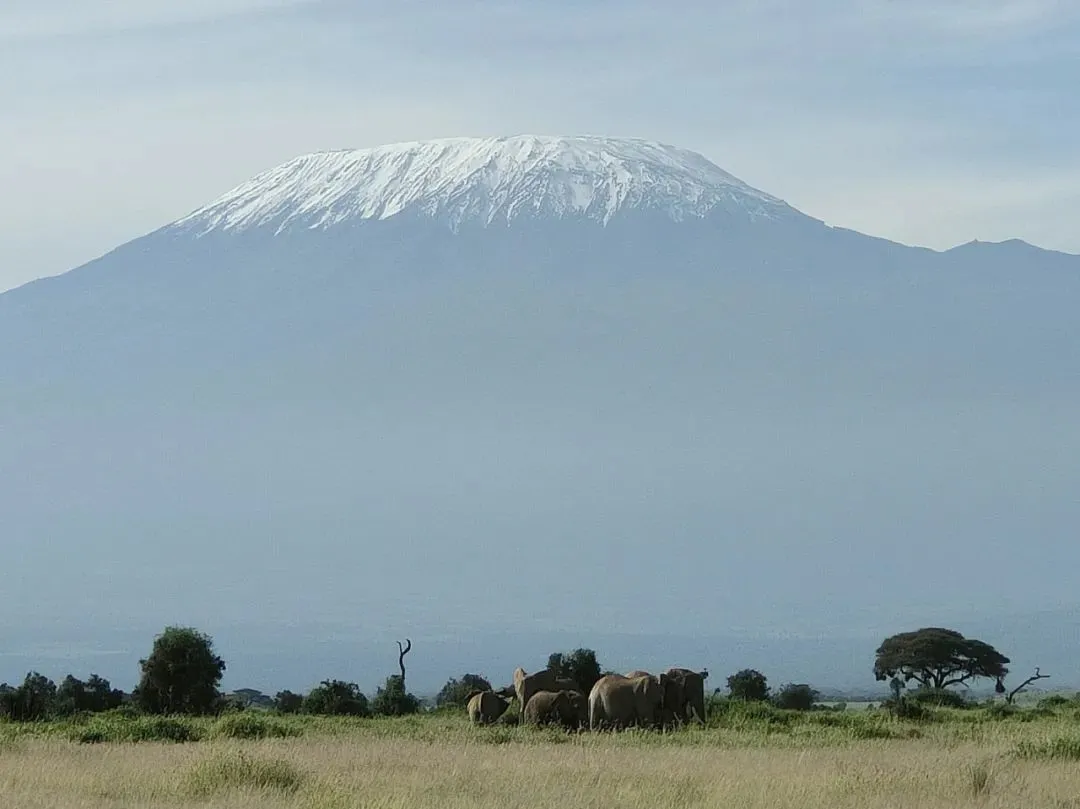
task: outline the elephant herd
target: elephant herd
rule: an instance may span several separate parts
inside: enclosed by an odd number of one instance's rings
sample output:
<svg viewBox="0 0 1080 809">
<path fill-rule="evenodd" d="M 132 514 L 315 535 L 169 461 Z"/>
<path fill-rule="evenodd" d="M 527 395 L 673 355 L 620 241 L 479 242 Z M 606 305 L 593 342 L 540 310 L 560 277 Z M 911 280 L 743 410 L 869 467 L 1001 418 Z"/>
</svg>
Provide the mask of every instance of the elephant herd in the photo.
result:
<svg viewBox="0 0 1080 809">
<path fill-rule="evenodd" d="M 628 727 L 667 728 L 694 719 L 703 725 L 705 720 L 704 682 L 709 674 L 676 667 L 656 675 L 640 670 L 621 675 L 612 673 L 602 676 L 587 693 L 574 680 L 560 677 L 550 669 L 528 674 L 520 667 L 515 670 L 512 685 L 498 690 L 473 691 L 467 698 L 468 715 L 474 724 L 492 724 L 504 714 L 513 698 L 517 698 L 521 723 L 531 725 L 557 725 L 567 729 L 616 729 Z"/>
</svg>

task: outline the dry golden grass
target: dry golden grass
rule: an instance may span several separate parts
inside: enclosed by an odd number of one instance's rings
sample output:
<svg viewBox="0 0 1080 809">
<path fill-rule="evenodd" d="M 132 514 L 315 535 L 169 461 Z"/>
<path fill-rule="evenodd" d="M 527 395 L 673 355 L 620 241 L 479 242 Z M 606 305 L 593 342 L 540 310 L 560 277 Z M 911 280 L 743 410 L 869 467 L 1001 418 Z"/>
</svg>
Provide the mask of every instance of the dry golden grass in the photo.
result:
<svg viewBox="0 0 1080 809">
<path fill-rule="evenodd" d="M 1029 760 L 1016 756 L 1016 741 L 1023 736 L 1036 740 L 1046 735 L 1031 727 L 1004 729 L 973 742 L 945 735 L 906 740 L 871 740 L 829 745 L 760 744 L 739 748 L 730 734 L 702 731 L 694 744 L 651 743 L 648 739 L 587 734 L 556 743 L 541 737 L 496 744 L 456 734 L 433 740 L 364 734 L 321 735 L 254 741 L 217 740 L 195 744 L 142 743 L 81 745 L 49 736 L 20 738 L 0 747 L 0 807 L 19 809 L 116 809 L 134 807 L 241 809 L 344 809 L 348 807 L 427 809 L 618 807 L 728 807 L 732 809 L 872 809 L 888 807 L 940 809 L 1080 809 L 1080 768 L 1077 761 Z"/>
</svg>

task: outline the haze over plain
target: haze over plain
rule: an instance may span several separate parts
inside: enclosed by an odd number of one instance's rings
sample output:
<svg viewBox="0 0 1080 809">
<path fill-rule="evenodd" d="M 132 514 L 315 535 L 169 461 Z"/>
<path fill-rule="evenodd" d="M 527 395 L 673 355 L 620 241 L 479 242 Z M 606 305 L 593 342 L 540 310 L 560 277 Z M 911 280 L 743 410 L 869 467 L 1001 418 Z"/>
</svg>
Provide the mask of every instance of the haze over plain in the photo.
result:
<svg viewBox="0 0 1080 809">
<path fill-rule="evenodd" d="M 800 655 L 760 650 L 779 677 L 865 682 L 857 652 L 887 632 L 926 622 L 987 627 L 1022 645 L 1031 611 L 1055 611 L 1042 625 L 1065 639 L 1075 630 L 1077 601 L 1063 572 L 1079 561 L 1069 530 L 1076 524 L 1077 260 L 1016 244 L 966 246 L 938 264 L 932 256 L 795 220 L 763 241 L 739 228 L 677 230 L 659 220 L 594 231 L 543 218 L 523 230 L 471 230 L 452 241 L 420 220 L 350 235 L 201 239 L 159 233 L 78 274 L 0 297 L 4 399 L 0 483 L 16 584 L 4 591 L 2 678 L 13 679 L 59 652 L 62 672 L 93 662 L 120 682 L 165 620 L 197 624 L 229 640 L 238 684 L 303 687 L 339 668 L 362 683 L 384 675 L 383 643 L 407 633 L 440 650 L 418 677 L 437 681 L 478 660 L 494 673 L 566 643 L 591 645 L 635 664 L 682 654 L 719 669 L 743 666 L 729 639 L 804 635 Z M 185 21 L 155 15 L 75 20 L 8 8 L 5 58 L 25 67 L 65 43 L 101 69 L 102 92 L 124 93 L 125 103 L 87 117 L 80 149 L 54 148 L 75 135 L 51 125 L 81 79 L 33 74 L 44 94 L 5 88 L 16 114 L 53 140 L 20 135 L 8 170 L 9 284 L 59 270 L 69 249 L 87 258 L 177 218 L 249 176 L 303 152 L 396 139 L 363 125 L 335 59 L 263 76 L 261 85 L 195 82 L 239 41 L 257 55 L 280 37 L 334 37 L 349 13 L 329 3 L 237 7 L 229 20 L 194 7 Z M 867 88 L 849 97 L 847 116 L 820 104 L 776 127 L 777 102 L 794 88 L 791 74 L 753 73 L 755 91 L 721 112 L 665 111 L 659 79 L 638 107 L 590 109 L 591 94 L 629 93 L 632 78 L 595 71 L 555 103 L 562 66 L 540 74 L 541 54 L 527 49 L 515 76 L 534 104 L 495 104 L 463 81 L 458 111 L 421 103 L 448 78 L 417 78 L 418 63 L 394 73 L 393 125 L 410 138 L 462 131 L 626 131 L 701 149 L 725 170 L 834 224 L 937 246 L 1018 235 L 1045 246 L 1071 248 L 1070 153 L 1047 117 L 1028 117 L 1025 150 L 958 128 L 898 150 L 843 122 L 878 109 Z M 884 5 L 833 4 L 866 37 L 817 65 L 820 77 L 850 66 L 876 32 L 909 25 L 952 44 L 934 58 L 938 78 L 993 48 L 997 56 L 963 86 L 976 98 L 1002 62 L 1039 52 L 1049 69 L 1058 34 L 1031 4 L 997 4 L 998 17 L 882 16 Z M 430 35 L 431 16 L 405 21 L 387 10 L 378 24 L 407 43 Z M 564 14 L 614 14 L 629 44 L 656 15 L 594 6 Z M 785 31 L 730 5 L 717 13 L 780 44 Z M 730 66 L 693 79 L 703 97 L 716 97 L 735 80 Z M 944 91 L 927 84 L 891 100 L 928 113 Z M 196 35 L 219 45 L 201 65 L 178 70 Z M 502 6 L 503 43 L 538 12 Z M 149 61 L 139 84 L 117 76 L 136 53 Z M 874 178 L 874 206 L 867 203 L 845 178 Z M 655 74 L 677 71 L 673 54 L 657 54 Z M 897 82 L 917 68 L 895 60 L 886 76 Z M 913 130 L 898 120 L 880 128 L 896 141 Z M 475 56 L 460 52 L 447 72 L 468 71 Z M 938 174 L 899 177 L 902 160 Z M 1058 149 L 1051 178 L 1038 145 Z M 839 160 L 845 137 L 867 145 Z M 956 202 L 977 192 L 990 212 Z M 102 56 L 105 40 L 121 44 L 111 63 Z M 127 114 L 159 108 L 137 128 Z M 181 122 L 180 110 L 217 113 Z M 592 60 L 584 41 L 566 52 Z M 757 180 L 769 165 L 779 188 Z M 669 38 L 688 21 L 664 21 Z"/>
</svg>

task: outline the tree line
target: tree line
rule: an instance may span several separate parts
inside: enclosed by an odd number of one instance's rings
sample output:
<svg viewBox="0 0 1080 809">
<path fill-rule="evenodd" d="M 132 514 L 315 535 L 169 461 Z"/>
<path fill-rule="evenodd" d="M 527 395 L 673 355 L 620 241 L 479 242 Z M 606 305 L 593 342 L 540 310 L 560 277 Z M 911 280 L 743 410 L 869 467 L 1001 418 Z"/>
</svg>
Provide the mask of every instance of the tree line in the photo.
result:
<svg viewBox="0 0 1080 809">
<path fill-rule="evenodd" d="M 194 628 L 170 626 L 155 638 L 149 657 L 139 661 L 139 683 L 130 695 L 112 687 L 108 680 L 93 674 L 85 682 L 69 674 L 59 685 L 37 672 L 30 672 L 19 686 L 0 684 L 0 716 L 15 721 L 31 721 L 113 710 L 121 707 L 148 714 L 215 714 L 247 707 L 254 693 L 225 695 L 219 687 L 227 663 L 214 650 L 212 638 Z M 887 637 L 875 653 L 873 671 L 876 681 L 888 681 L 892 696 L 886 706 L 902 711 L 914 699 L 925 700 L 936 694 L 940 704 L 964 703 L 962 696 L 949 688 L 979 678 L 989 678 L 1008 702 L 1031 683 L 1049 676 L 1038 671 L 1010 692 L 1004 686 L 1010 660 L 990 645 L 945 628 L 929 627 Z M 337 679 L 326 679 L 305 694 L 282 690 L 264 705 L 283 713 L 364 716 L 398 716 L 420 712 L 426 706 L 405 687 L 405 657 L 413 646 L 410 641 L 399 645 L 399 673 L 388 676 L 370 699 L 355 683 Z M 749 667 L 727 677 L 728 699 L 769 703 L 788 710 L 811 710 L 820 694 L 806 683 L 789 683 L 772 692 L 765 675 Z M 586 693 L 605 673 L 592 649 L 581 648 L 549 655 L 546 668 L 579 684 Z M 463 707 L 471 693 L 494 690 L 491 682 L 480 674 L 469 673 L 449 680 L 435 698 L 435 708 Z M 911 682 L 916 684 L 916 695 L 906 693 Z"/>
</svg>

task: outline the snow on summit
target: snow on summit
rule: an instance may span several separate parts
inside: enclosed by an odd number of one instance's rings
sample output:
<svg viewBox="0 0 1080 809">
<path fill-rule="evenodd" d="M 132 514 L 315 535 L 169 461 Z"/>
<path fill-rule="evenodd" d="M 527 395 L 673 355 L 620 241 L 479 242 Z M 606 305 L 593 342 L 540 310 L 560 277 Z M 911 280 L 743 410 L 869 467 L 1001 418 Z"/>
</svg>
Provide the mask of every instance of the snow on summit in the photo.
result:
<svg viewBox="0 0 1080 809">
<path fill-rule="evenodd" d="M 738 212 L 752 218 L 773 218 L 794 212 L 783 202 L 740 181 L 697 153 L 648 140 L 593 137 L 520 136 L 485 138 L 454 138 L 393 144 L 368 149 L 325 152 L 302 156 L 262 173 L 170 226 L 200 234 L 212 231 L 271 227 L 277 232 L 293 227 L 320 229 L 356 219 L 385 219 L 406 211 L 443 220 L 454 230 L 464 221 L 509 222 L 519 216 L 585 217 L 605 223 L 626 208 L 658 210 L 676 220 L 703 216 L 716 209 Z"/>
</svg>

